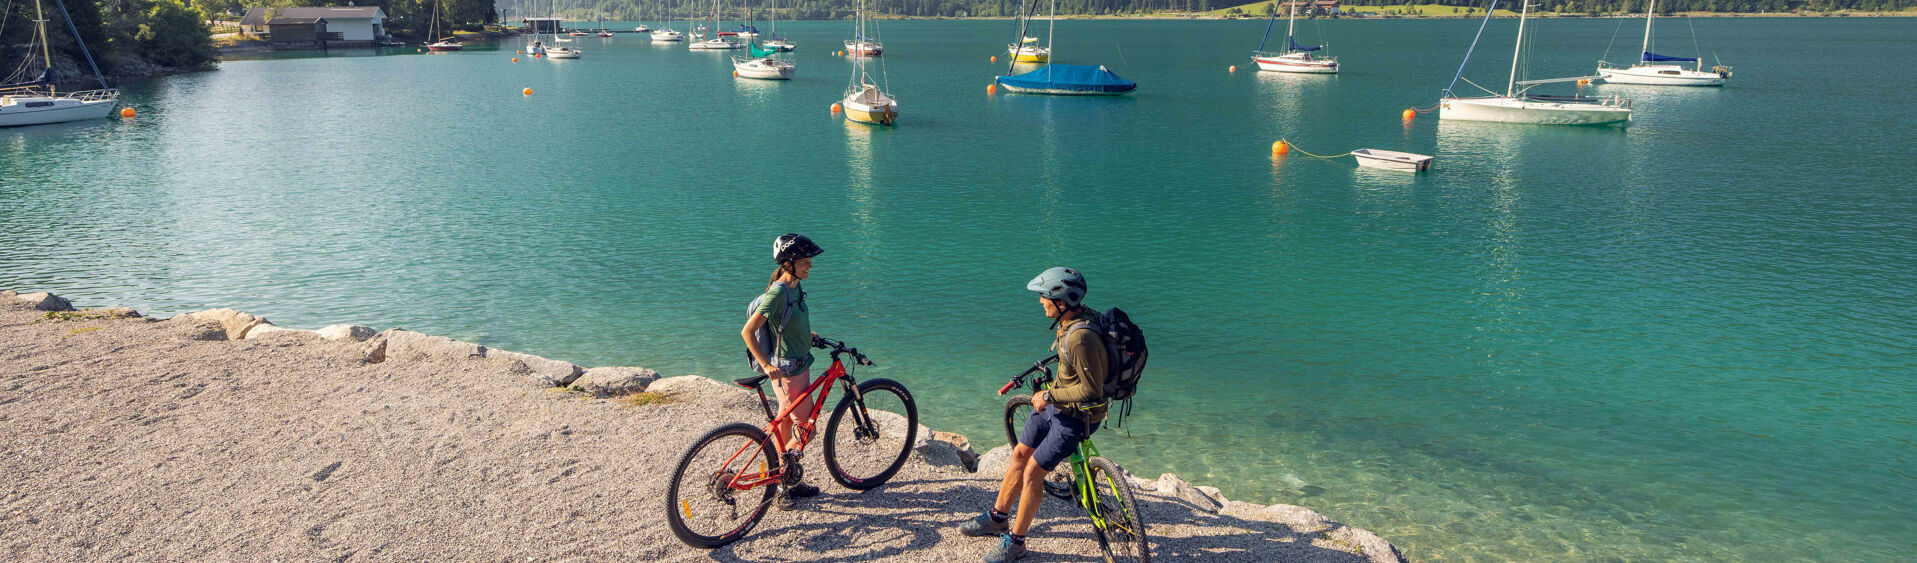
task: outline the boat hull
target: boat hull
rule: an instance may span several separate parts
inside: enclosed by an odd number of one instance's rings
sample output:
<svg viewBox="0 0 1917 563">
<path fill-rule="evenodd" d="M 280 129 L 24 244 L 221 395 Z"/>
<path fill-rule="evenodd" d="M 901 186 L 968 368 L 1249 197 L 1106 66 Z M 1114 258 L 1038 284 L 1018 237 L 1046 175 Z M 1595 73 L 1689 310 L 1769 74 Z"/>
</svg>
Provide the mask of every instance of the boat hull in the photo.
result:
<svg viewBox="0 0 1917 563">
<path fill-rule="evenodd" d="M 1311 74 L 1338 74 L 1340 65 L 1335 61 L 1305 61 L 1291 60 L 1275 57 L 1254 57 L 1253 59 L 1259 70 L 1264 71 Z"/>
<path fill-rule="evenodd" d="M 1009 46 L 1007 52 L 1013 57 L 1013 61 L 1019 63 L 1047 63 L 1049 60 L 1049 49 L 1029 47 Z"/>
<path fill-rule="evenodd" d="M 745 61 L 735 60 L 734 64 L 737 77 L 764 80 L 788 80 L 793 78 L 796 69 L 795 65 L 787 64 L 776 65 L 772 64 L 765 64 L 759 60 Z"/>
<path fill-rule="evenodd" d="M 1118 90 L 1100 90 L 1053 88 L 1038 88 L 1013 85 L 1002 81 L 998 83 L 1000 87 L 1011 93 L 1051 95 L 1102 96 L 1115 96 L 1127 94 L 1133 91 L 1135 87 Z"/>
<path fill-rule="evenodd" d="M 48 98 L 37 96 L 17 96 L 12 99 L 12 104 L 0 105 L 0 127 L 9 127 L 48 124 L 104 118 L 110 115 L 116 104 L 115 100 L 98 100 L 86 101 L 63 98 Z M 39 107 L 25 107 L 30 103 L 40 103 L 49 101 L 53 102 L 53 106 Z"/>
<path fill-rule="evenodd" d="M 849 41 L 844 43 L 845 49 L 845 53 L 849 56 L 873 57 L 882 56 L 883 52 L 883 45 L 876 43 L 861 43 Z"/>
<path fill-rule="evenodd" d="M 1723 86 L 1729 79 L 1722 74 L 1683 69 L 1675 65 L 1641 65 L 1628 68 L 1598 68 L 1597 73 L 1609 84 L 1682 86 L 1704 87 Z"/>
<path fill-rule="evenodd" d="M 1352 153 L 1360 166 L 1377 169 L 1414 172 L 1428 170 L 1435 158 L 1429 156 L 1398 152 L 1367 149 L 1361 149 Z"/>
<path fill-rule="evenodd" d="M 426 50 L 436 52 L 442 52 L 461 51 L 464 47 L 460 45 L 428 45 Z"/>
<path fill-rule="evenodd" d="M 583 53 L 581 51 L 569 49 L 553 49 L 545 51 L 545 58 L 550 59 L 580 59 Z"/>
<path fill-rule="evenodd" d="M 682 34 L 674 33 L 652 32 L 650 35 L 652 41 L 673 42 L 684 41 L 684 37 Z"/>
<path fill-rule="evenodd" d="M 861 123 L 880 125 L 895 125 L 898 111 L 896 101 L 882 95 L 876 98 L 868 97 L 863 93 L 855 93 L 843 98 L 840 105 L 842 112 L 848 120 Z M 873 99 L 882 100 L 878 103 L 872 103 Z M 863 97 L 867 101 L 860 101 Z"/>
<path fill-rule="evenodd" d="M 796 45 L 788 41 L 774 40 L 762 41 L 762 45 L 768 49 L 772 49 L 781 52 L 791 52 L 796 49 Z"/>
<path fill-rule="evenodd" d="M 1439 116 L 1440 120 L 1474 121 L 1550 125 L 1627 125 L 1633 113 L 1627 108 L 1595 104 L 1532 101 L 1507 98 L 1455 98 L 1443 100 L 1440 105 Z"/>
<path fill-rule="evenodd" d="M 688 49 L 699 50 L 734 50 L 742 48 L 744 44 L 735 42 L 715 40 L 708 40 L 691 43 Z"/>
</svg>

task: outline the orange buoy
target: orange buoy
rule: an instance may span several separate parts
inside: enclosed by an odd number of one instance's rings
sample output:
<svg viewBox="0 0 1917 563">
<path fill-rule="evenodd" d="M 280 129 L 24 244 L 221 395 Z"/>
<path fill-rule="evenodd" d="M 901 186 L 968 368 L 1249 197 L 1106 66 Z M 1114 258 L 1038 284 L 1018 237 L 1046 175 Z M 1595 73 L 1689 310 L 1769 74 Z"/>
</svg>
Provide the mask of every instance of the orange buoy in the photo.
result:
<svg viewBox="0 0 1917 563">
<path fill-rule="evenodd" d="M 1590 79 L 1580 79 L 1575 83 L 1580 86 L 1585 86 L 1590 84 Z"/>
<path fill-rule="evenodd" d="M 1412 109 L 1406 109 L 1401 114 L 1403 119 L 1408 120 L 1413 120 L 1416 116 L 1416 111 Z"/>
<path fill-rule="evenodd" d="M 120 116 L 124 118 L 131 118 L 135 117 L 136 113 L 135 109 L 131 107 L 126 107 L 121 109 Z"/>
<path fill-rule="evenodd" d="M 991 62 L 996 62 L 997 58 L 995 55 L 991 57 Z"/>
<path fill-rule="evenodd" d="M 996 84 L 988 84 L 987 91 L 988 95 L 996 94 Z"/>
<path fill-rule="evenodd" d="M 1228 68 L 1228 72 L 1234 72 L 1235 74 L 1236 68 L 1236 67 L 1237 66 L 1233 65 Z"/>
<path fill-rule="evenodd" d="M 1283 155 L 1288 153 L 1290 149 L 1288 143 L 1285 141 L 1281 140 L 1273 143 L 1272 150 L 1273 155 Z"/>
<path fill-rule="evenodd" d="M 522 95 L 529 96 L 533 94 L 533 89 L 529 88 L 524 88 L 522 91 Z"/>
<path fill-rule="evenodd" d="M 518 57 L 514 57 L 511 59 L 513 63 L 515 63 L 519 62 L 519 61 Z"/>
<path fill-rule="evenodd" d="M 516 50 L 515 54 L 524 54 L 523 50 Z"/>
<path fill-rule="evenodd" d="M 734 70 L 732 74 L 733 77 L 737 77 L 739 76 L 739 72 L 736 70 Z"/>
<path fill-rule="evenodd" d="M 839 103 L 833 103 L 830 107 L 831 113 L 837 114 L 842 111 L 842 105 Z"/>
</svg>

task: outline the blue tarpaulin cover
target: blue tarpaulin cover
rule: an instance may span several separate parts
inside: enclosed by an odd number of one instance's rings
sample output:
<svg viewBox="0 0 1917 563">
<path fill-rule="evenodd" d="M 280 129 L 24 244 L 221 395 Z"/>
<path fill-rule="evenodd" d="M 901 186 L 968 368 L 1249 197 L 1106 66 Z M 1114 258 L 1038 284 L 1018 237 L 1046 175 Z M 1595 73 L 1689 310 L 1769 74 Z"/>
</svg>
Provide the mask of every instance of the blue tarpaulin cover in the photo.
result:
<svg viewBox="0 0 1917 563">
<path fill-rule="evenodd" d="M 1291 51 L 1315 51 L 1321 49 L 1323 46 L 1315 46 L 1307 47 L 1296 44 L 1295 39 L 1287 37 Z"/>
<path fill-rule="evenodd" d="M 1641 61 L 1646 62 L 1697 62 L 1698 58 L 1677 57 L 1662 55 L 1648 51 L 1644 51 Z"/>
<path fill-rule="evenodd" d="M 1024 74 L 997 77 L 997 82 L 1009 87 L 1023 89 L 1115 94 L 1130 91 L 1136 88 L 1136 83 L 1122 78 L 1098 65 L 1076 65 L 1052 64 Z"/>
</svg>

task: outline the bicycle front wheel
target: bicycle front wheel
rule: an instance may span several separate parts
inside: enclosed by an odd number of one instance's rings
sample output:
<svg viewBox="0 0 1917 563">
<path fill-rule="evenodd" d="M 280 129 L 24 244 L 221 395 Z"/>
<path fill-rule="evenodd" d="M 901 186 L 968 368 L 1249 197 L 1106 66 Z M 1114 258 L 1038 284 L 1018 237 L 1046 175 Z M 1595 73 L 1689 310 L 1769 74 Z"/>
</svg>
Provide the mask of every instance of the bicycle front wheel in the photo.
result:
<svg viewBox="0 0 1917 563">
<path fill-rule="evenodd" d="M 1033 396 L 1029 394 L 1018 394 L 1008 399 L 1004 409 L 1004 422 L 1007 440 L 1007 444 L 1014 447 L 1018 446 L 1018 436 L 1033 411 L 1031 404 Z"/>
<path fill-rule="evenodd" d="M 775 492 L 776 484 L 769 483 L 747 490 L 738 490 L 731 485 L 736 481 L 764 480 L 769 468 L 778 468 L 776 453 L 762 429 L 741 423 L 733 423 L 713 429 L 694 442 L 682 456 L 672 476 L 666 496 L 667 519 L 670 528 L 677 537 L 690 546 L 707 549 L 717 548 L 738 540 L 751 530 L 765 513 Z"/>
<path fill-rule="evenodd" d="M 833 411 L 827 424 L 823 454 L 828 468 L 834 479 L 842 485 L 855 490 L 866 490 L 879 486 L 891 478 L 904 464 L 916 440 L 918 414 L 912 397 L 902 384 L 888 379 L 872 379 L 859 384 L 857 397 L 849 394 L 840 401 Z"/>
<path fill-rule="evenodd" d="M 1144 523 L 1129 480 L 1116 464 L 1103 457 L 1093 457 L 1088 464 L 1095 497 L 1087 508 L 1094 511 L 1094 528 L 1107 561 L 1148 563 L 1150 550 Z"/>
</svg>

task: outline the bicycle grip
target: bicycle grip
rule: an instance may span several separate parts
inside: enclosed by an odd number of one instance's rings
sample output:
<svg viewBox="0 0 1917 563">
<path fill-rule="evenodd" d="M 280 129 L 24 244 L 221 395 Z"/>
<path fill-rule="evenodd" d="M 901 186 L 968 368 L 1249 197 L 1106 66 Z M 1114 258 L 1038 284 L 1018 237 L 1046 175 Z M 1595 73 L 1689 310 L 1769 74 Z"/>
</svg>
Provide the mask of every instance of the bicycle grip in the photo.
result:
<svg viewBox="0 0 1917 563">
<path fill-rule="evenodd" d="M 1008 392 L 1016 386 L 1018 382 L 1017 380 L 1010 381 L 999 389 L 997 394 L 1002 396 Z"/>
</svg>

